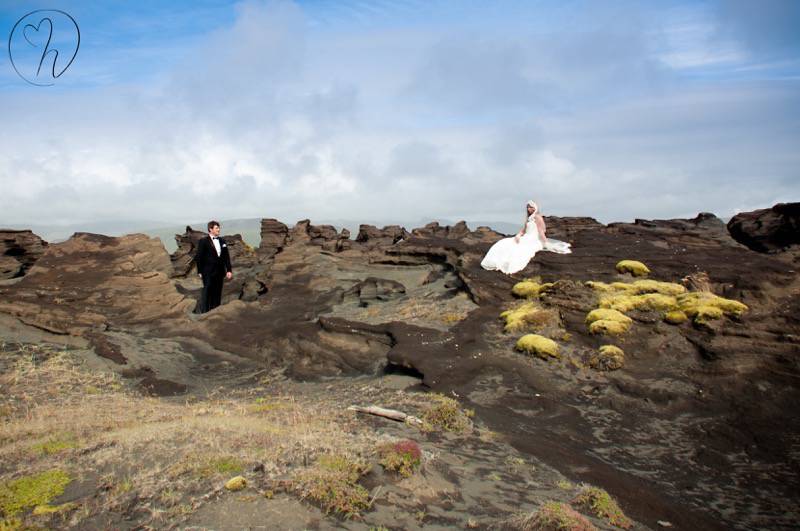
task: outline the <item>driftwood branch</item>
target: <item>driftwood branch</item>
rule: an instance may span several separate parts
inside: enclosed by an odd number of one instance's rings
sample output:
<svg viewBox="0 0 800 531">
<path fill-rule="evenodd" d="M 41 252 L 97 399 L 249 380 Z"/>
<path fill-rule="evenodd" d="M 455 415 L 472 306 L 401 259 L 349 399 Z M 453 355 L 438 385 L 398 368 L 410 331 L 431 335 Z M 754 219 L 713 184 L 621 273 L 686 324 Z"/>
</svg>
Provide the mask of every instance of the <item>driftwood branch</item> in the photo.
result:
<svg viewBox="0 0 800 531">
<path fill-rule="evenodd" d="M 347 408 L 347 410 L 374 415 L 417 426 L 422 425 L 423 421 L 416 417 L 397 410 L 389 409 L 376 406 L 371 406 L 365 407 L 352 405 Z"/>
</svg>

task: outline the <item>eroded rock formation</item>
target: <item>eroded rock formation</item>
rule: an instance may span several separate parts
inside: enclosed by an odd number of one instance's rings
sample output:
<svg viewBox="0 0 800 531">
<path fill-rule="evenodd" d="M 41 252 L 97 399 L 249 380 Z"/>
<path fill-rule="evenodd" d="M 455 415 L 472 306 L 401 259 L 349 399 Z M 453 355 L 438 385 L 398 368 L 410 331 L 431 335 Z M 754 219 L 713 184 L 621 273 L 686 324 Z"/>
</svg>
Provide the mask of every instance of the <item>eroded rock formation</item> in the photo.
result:
<svg viewBox="0 0 800 531">
<path fill-rule="evenodd" d="M 0 279 L 14 278 L 24 275 L 43 254 L 48 244 L 29 230 L 20 230 L 0 229 Z"/>
<path fill-rule="evenodd" d="M 790 246 L 800 244 L 800 203 L 782 203 L 769 208 L 738 214 L 729 221 L 728 228 L 734 239 L 753 250 L 760 252 L 773 252 L 782 250 Z"/>
</svg>

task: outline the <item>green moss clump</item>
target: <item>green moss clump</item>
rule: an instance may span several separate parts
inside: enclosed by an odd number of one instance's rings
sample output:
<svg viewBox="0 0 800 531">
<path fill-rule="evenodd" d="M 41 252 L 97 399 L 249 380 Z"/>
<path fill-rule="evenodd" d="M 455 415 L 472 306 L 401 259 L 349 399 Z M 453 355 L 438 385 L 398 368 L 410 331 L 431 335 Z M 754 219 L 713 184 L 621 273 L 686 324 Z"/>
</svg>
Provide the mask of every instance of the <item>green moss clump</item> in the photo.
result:
<svg viewBox="0 0 800 531">
<path fill-rule="evenodd" d="M 607 519 L 610 524 L 625 529 L 632 527 L 632 521 L 626 516 L 613 498 L 604 490 L 596 487 L 584 486 L 573 501 L 576 505 L 583 507 L 592 512 L 596 516 Z"/>
<path fill-rule="evenodd" d="M 558 318 L 556 313 L 552 310 L 546 310 L 539 307 L 533 302 L 527 302 L 517 307 L 505 311 L 501 313 L 500 317 L 505 320 L 504 331 L 508 333 L 519 332 L 526 330 L 532 327 L 537 328 L 542 327 L 552 322 L 556 322 Z"/>
<path fill-rule="evenodd" d="M 630 325 L 623 322 L 607 320 L 599 320 L 592 323 L 589 327 L 590 333 L 597 335 L 619 336 L 624 334 L 629 329 Z"/>
<path fill-rule="evenodd" d="M 472 421 L 469 419 L 475 414 L 470 410 L 462 410 L 457 400 L 436 393 L 428 395 L 433 403 L 424 410 L 421 416 L 423 423 L 423 429 L 427 431 L 432 431 L 438 429 L 458 433 L 464 433 L 470 431 L 472 427 Z"/>
<path fill-rule="evenodd" d="M 546 360 L 550 358 L 560 359 L 561 356 L 559 351 L 558 344 L 554 341 L 543 336 L 534 334 L 526 334 L 517 341 L 515 348 L 520 351 L 533 355 Z"/>
<path fill-rule="evenodd" d="M 195 462 L 190 468 L 196 476 L 203 478 L 208 478 L 213 476 L 222 475 L 240 474 L 244 469 L 244 464 L 239 458 L 232 456 L 219 456 L 207 458 L 199 462 Z"/>
<path fill-rule="evenodd" d="M 591 324 L 597 321 L 603 320 L 624 323 L 628 325 L 632 324 L 632 320 L 619 311 L 617 310 L 605 308 L 601 308 L 590 311 L 587 315 L 585 321 L 587 324 Z"/>
<path fill-rule="evenodd" d="M 243 489 L 247 486 L 247 480 L 242 476 L 235 476 L 227 481 L 224 485 L 226 490 L 233 491 L 239 491 Z"/>
<path fill-rule="evenodd" d="M 532 280 L 525 280 L 513 285 L 512 292 L 515 296 L 523 298 L 535 298 L 552 286 L 552 283 L 545 283 L 541 284 Z"/>
<path fill-rule="evenodd" d="M 46 441 L 35 444 L 31 448 L 36 454 L 43 455 L 50 455 L 55 454 L 67 449 L 75 448 L 79 445 L 77 440 L 72 433 L 67 433 L 54 437 Z"/>
<path fill-rule="evenodd" d="M 676 296 L 686 293 L 686 289 L 683 285 L 669 282 L 665 282 L 648 279 L 641 279 L 630 283 L 624 282 L 614 282 L 610 284 L 598 281 L 589 281 L 585 284 L 597 292 L 604 293 L 612 293 L 616 292 L 628 295 L 636 295 L 650 293 L 658 293 L 664 295 Z"/>
<path fill-rule="evenodd" d="M 13 516 L 21 512 L 25 509 L 39 505 L 46 505 L 53 499 L 63 494 L 65 487 L 72 481 L 66 472 L 56 469 L 25 477 L 5 483 L 0 484 L 0 508 L 5 516 Z"/>
<path fill-rule="evenodd" d="M 723 298 L 709 292 L 694 292 L 687 293 L 678 297 L 678 303 L 681 310 L 697 324 L 702 324 L 708 321 L 721 318 L 725 315 L 732 317 L 739 317 L 748 310 L 748 307 L 739 301 Z"/>
<path fill-rule="evenodd" d="M 664 321 L 670 324 L 677 325 L 681 324 L 687 321 L 688 319 L 687 315 L 683 311 L 679 310 L 670 311 L 664 314 Z"/>
<path fill-rule="evenodd" d="M 613 345 L 604 345 L 599 348 L 599 352 L 590 357 L 589 365 L 596 370 L 613 371 L 621 368 L 624 364 L 625 359 L 623 350 Z"/>
<path fill-rule="evenodd" d="M 341 455 L 323 455 L 318 460 L 316 466 L 305 471 L 300 477 L 300 487 L 301 496 L 305 499 L 309 499 L 319 504 L 326 513 L 335 513 L 350 518 L 359 516 L 361 512 L 369 508 L 370 504 L 369 492 L 356 482 L 370 469 L 368 465 L 360 461 L 356 461 Z"/>
<path fill-rule="evenodd" d="M 648 310 L 669 311 L 678 309 L 678 304 L 675 297 L 658 293 L 647 293 L 638 295 L 617 294 L 602 296 L 599 301 L 598 305 L 602 308 L 614 309 L 624 313 L 634 310 Z"/>
<path fill-rule="evenodd" d="M 650 272 L 649 268 L 641 262 L 633 260 L 622 260 L 616 264 L 616 269 L 620 274 L 629 273 L 635 277 L 647 276 Z"/>
<path fill-rule="evenodd" d="M 644 280 L 636 280 L 631 285 L 636 294 L 651 293 L 658 293 L 664 295 L 676 296 L 687 292 L 686 287 L 680 284 L 646 279 Z"/>
<path fill-rule="evenodd" d="M 79 506 L 75 503 L 69 502 L 71 503 L 65 503 L 57 506 L 43 505 L 39 505 L 35 507 L 32 513 L 34 516 L 64 513 L 75 509 Z"/>
<path fill-rule="evenodd" d="M 529 515 L 514 518 L 509 523 L 509 528 L 523 531 L 597 531 L 596 527 L 585 517 L 566 504 L 554 501 L 547 501 L 538 510 Z"/>
</svg>

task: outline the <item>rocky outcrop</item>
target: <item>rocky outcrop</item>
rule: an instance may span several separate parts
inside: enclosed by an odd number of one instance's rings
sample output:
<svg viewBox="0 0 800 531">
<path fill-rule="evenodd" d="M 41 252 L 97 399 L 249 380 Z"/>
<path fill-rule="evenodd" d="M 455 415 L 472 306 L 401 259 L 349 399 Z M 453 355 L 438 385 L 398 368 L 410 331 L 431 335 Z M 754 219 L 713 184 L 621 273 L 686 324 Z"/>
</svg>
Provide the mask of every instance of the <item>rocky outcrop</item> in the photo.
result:
<svg viewBox="0 0 800 531">
<path fill-rule="evenodd" d="M 0 279 L 6 279 L 18 277 L 24 275 L 43 254 L 48 244 L 30 230 L 20 230 L 0 229 Z"/>
<path fill-rule="evenodd" d="M 800 244 L 800 202 L 775 204 L 772 208 L 758 210 L 751 212 L 736 214 L 728 223 L 727 228 L 734 239 L 752 250 L 759 252 L 775 252 L 780 251 L 790 246 Z"/>
<path fill-rule="evenodd" d="M 598 230 L 605 226 L 593 218 L 589 217 L 567 217 L 545 216 L 545 220 L 548 237 L 565 241 L 569 241 L 574 237 L 576 233 L 587 230 Z"/>
<path fill-rule="evenodd" d="M 412 230 L 412 234 L 417 237 L 424 238 L 438 238 L 459 239 L 471 234 L 465 221 L 460 221 L 452 226 L 442 226 L 437 222 L 430 223 L 421 228 L 416 228 Z"/>
<path fill-rule="evenodd" d="M 117 238 L 85 233 L 77 233 L 65 242 L 49 245 L 46 251 L 20 282 L 10 286 L 0 287 L 0 312 L 15 316 L 25 323 L 54 333 L 79 335 L 88 330 L 102 330 L 111 325 L 151 324 L 161 319 L 182 314 L 196 304 L 179 293 L 170 279 L 172 267 L 169 257 L 159 239 L 137 234 Z"/>
<path fill-rule="evenodd" d="M 287 225 L 273 218 L 266 218 L 261 220 L 261 241 L 258 250 L 258 255 L 263 259 L 271 259 L 276 254 L 282 250 L 286 243 L 289 233 Z"/>
<path fill-rule="evenodd" d="M 634 223 L 610 223 L 605 230 L 618 233 L 640 236 L 657 245 L 699 248 L 714 248 L 720 245 L 725 246 L 740 247 L 731 237 L 724 223 L 712 213 L 700 213 L 695 218 L 689 219 L 655 220 L 636 219 Z"/>
<path fill-rule="evenodd" d="M 398 225 L 385 226 L 381 229 L 371 225 L 363 224 L 359 228 L 359 232 L 356 238 L 356 242 L 370 248 L 391 246 L 407 238 L 410 234 L 406 229 Z"/>
<path fill-rule="evenodd" d="M 345 298 L 350 297 L 354 297 L 358 299 L 360 306 L 367 307 L 370 303 L 380 301 L 386 301 L 401 296 L 407 292 L 402 283 L 388 279 L 369 277 L 363 281 L 359 282 L 343 294 Z"/>
<path fill-rule="evenodd" d="M 343 229 L 341 233 L 337 232 L 336 228 L 331 225 L 312 225 L 308 219 L 297 222 L 293 228 L 289 231 L 287 245 L 301 244 L 305 243 L 311 245 L 318 246 L 327 251 L 336 252 L 349 248 L 349 240 L 350 234 L 347 229 Z"/>
</svg>

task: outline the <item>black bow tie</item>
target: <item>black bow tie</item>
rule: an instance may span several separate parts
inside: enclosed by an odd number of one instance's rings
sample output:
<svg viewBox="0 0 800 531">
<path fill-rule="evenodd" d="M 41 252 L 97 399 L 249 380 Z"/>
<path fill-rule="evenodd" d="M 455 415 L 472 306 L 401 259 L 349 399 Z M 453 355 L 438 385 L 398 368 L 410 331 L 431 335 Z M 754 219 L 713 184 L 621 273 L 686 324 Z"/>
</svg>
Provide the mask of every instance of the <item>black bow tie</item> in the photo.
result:
<svg viewBox="0 0 800 531">
<path fill-rule="evenodd" d="M 212 237 L 213 240 L 217 240 L 220 238 L 216 237 Z"/>
</svg>

